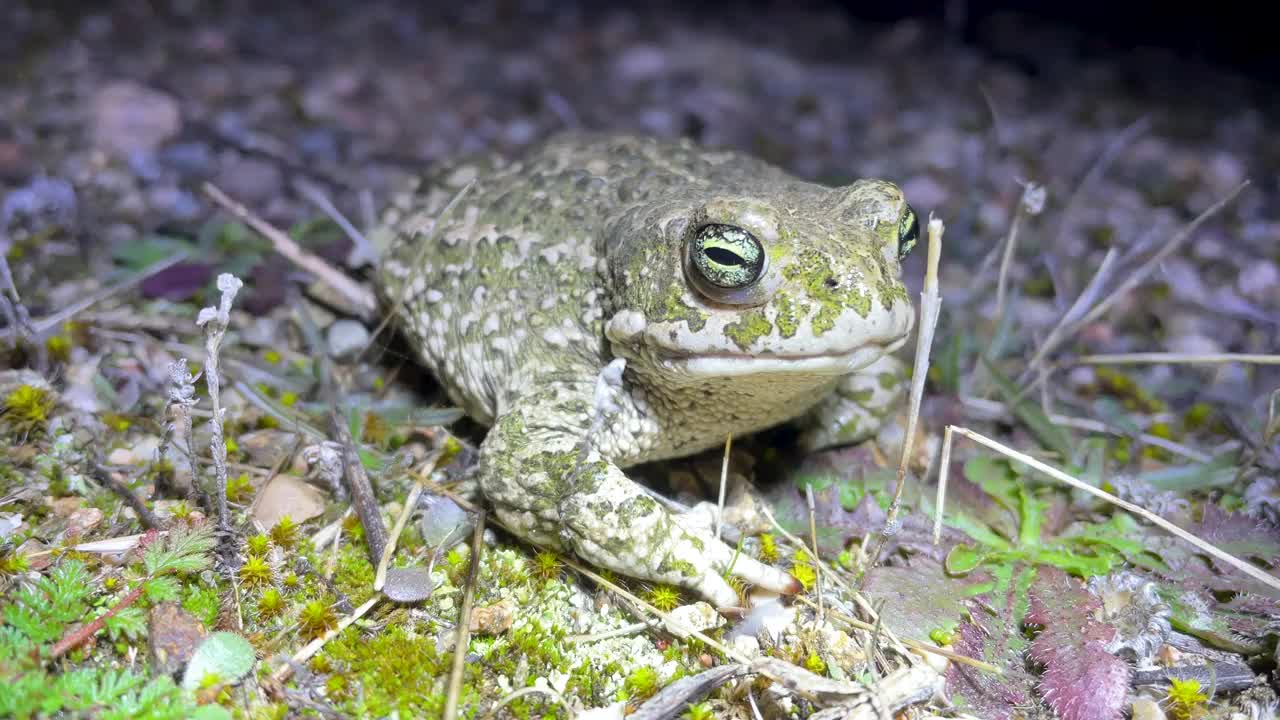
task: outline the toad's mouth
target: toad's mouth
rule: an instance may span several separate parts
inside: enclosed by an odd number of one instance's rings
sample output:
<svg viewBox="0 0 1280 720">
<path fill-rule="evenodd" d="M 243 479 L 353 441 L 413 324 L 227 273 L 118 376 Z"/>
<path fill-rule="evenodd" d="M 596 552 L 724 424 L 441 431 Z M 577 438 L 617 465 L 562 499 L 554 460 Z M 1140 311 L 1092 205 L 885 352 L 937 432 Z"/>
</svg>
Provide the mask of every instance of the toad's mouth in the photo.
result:
<svg viewBox="0 0 1280 720">
<path fill-rule="evenodd" d="M 907 340 L 904 336 L 888 345 L 869 343 L 853 349 L 810 354 L 776 354 L 772 353 L 746 354 L 724 352 L 696 354 L 660 353 L 657 359 L 660 366 L 670 372 L 697 377 L 722 377 L 777 374 L 794 375 L 843 375 L 862 369 L 884 356 L 899 349 Z"/>
</svg>

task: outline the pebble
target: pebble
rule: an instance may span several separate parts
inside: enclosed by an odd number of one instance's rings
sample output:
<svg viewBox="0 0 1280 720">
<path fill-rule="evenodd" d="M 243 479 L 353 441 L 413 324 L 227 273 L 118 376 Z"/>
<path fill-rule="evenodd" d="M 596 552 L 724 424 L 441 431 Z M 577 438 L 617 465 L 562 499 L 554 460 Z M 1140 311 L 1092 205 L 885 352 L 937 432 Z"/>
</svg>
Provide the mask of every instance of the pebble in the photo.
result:
<svg viewBox="0 0 1280 720">
<path fill-rule="evenodd" d="M 73 536 L 78 536 L 95 527 L 101 523 L 104 518 L 103 511 L 95 507 L 86 507 L 74 511 L 68 518 L 67 534 Z"/>
<path fill-rule="evenodd" d="M 187 178 L 194 178 L 207 177 L 213 175 L 216 158 L 211 148 L 206 143 L 192 142 L 181 142 L 168 145 L 159 153 L 159 160 L 166 167 Z"/>
<path fill-rule="evenodd" d="M 176 677 L 185 667 L 208 632 L 201 622 L 174 602 L 167 602 L 153 607 L 148 616 L 148 646 L 151 670 L 154 676 L 167 675 Z"/>
<path fill-rule="evenodd" d="M 107 83 L 92 98 L 92 130 L 95 147 L 126 159 L 136 152 L 152 152 L 180 132 L 182 125 L 181 114 L 176 100 L 166 93 L 127 80 Z"/>
<path fill-rule="evenodd" d="M 368 329 L 360 322 L 348 319 L 339 319 L 330 325 L 326 334 L 328 351 L 330 356 L 338 360 L 345 360 L 353 357 L 369 344 L 370 336 Z"/>
<path fill-rule="evenodd" d="M 1247 265 L 1240 273 L 1237 279 L 1237 286 L 1241 293 L 1250 299 L 1260 302 L 1265 302 L 1268 295 L 1274 295 L 1280 287 L 1280 269 L 1275 262 L 1267 260 L 1258 260 Z"/>
<path fill-rule="evenodd" d="M 228 194 L 240 202 L 252 204 L 261 204 L 277 196 L 283 189 L 283 174 L 276 163 L 259 158 L 242 156 L 238 154 L 227 154 L 222 159 L 222 166 L 217 175 L 216 183 Z"/>
</svg>

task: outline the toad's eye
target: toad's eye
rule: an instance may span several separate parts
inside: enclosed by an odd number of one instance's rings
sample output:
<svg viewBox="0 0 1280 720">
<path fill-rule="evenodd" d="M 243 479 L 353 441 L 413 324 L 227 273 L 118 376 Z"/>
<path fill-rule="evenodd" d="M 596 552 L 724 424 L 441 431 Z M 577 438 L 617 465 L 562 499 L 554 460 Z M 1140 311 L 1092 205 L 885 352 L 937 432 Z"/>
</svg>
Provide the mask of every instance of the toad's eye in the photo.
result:
<svg viewBox="0 0 1280 720">
<path fill-rule="evenodd" d="M 689 258 L 693 268 L 702 280 L 714 287 L 732 290 L 745 288 L 756 282 L 762 274 L 765 262 L 764 248 L 756 237 L 740 227 L 722 224 L 708 224 L 699 228 L 692 238 L 689 247 Z"/>
<path fill-rule="evenodd" d="M 898 255 L 900 260 L 905 258 L 916 244 L 919 236 L 919 223 L 915 211 L 907 204 L 899 221 L 898 244 Z"/>
</svg>

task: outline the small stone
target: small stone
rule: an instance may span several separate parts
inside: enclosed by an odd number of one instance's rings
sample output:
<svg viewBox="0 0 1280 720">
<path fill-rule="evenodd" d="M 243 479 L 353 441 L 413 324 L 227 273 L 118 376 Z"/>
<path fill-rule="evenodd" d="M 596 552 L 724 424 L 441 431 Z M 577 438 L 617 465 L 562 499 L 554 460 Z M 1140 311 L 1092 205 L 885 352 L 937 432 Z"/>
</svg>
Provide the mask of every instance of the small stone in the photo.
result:
<svg viewBox="0 0 1280 720">
<path fill-rule="evenodd" d="M 185 611 L 177 603 L 169 602 L 158 605 L 151 610 L 148 617 L 148 641 L 151 669 L 154 675 L 169 675 L 176 678 L 186 666 L 196 649 L 208 634 L 202 623 Z"/>
<path fill-rule="evenodd" d="M 386 579 L 382 591 L 386 597 L 395 602 L 406 603 L 420 602 L 430 596 L 435 586 L 428 571 L 421 568 L 392 568 L 387 570 Z"/>
<path fill-rule="evenodd" d="M 302 523 L 321 514 L 324 510 L 325 500 L 323 493 L 313 486 L 294 476 L 281 474 L 272 479 L 259 493 L 254 503 L 253 512 L 254 520 L 266 528 L 274 527 L 283 516 L 288 515 L 294 523 Z"/>
<path fill-rule="evenodd" d="M 19 546 L 16 551 L 16 554 L 27 559 L 28 566 L 31 570 L 36 571 L 42 570 L 48 567 L 52 563 L 51 554 L 48 552 L 49 546 L 33 538 L 26 541 Z"/>
<path fill-rule="evenodd" d="M 256 466 L 270 468 L 275 467 L 286 458 L 293 448 L 297 439 L 297 434 L 277 429 L 263 429 L 245 433 L 237 437 L 237 443 L 242 451 L 246 453 L 249 463 Z"/>
<path fill-rule="evenodd" d="M 188 178 L 201 178 L 211 176 L 215 165 L 215 156 L 211 148 L 206 143 L 190 142 L 170 144 L 159 153 L 159 161 L 167 167 Z"/>
<path fill-rule="evenodd" d="M 283 174 L 276 163 L 257 158 L 234 155 L 223 159 L 223 165 L 217 176 L 217 184 L 236 200 L 248 203 L 264 203 L 279 194 L 283 188 Z"/>
<path fill-rule="evenodd" d="M 51 508 L 55 516 L 63 518 L 68 518 L 81 507 L 83 503 L 83 499 L 78 496 L 68 496 L 53 500 L 51 503 Z"/>
<path fill-rule="evenodd" d="M 68 517 L 67 535 L 78 536 L 100 524 L 104 518 L 104 513 L 99 509 L 95 507 L 86 507 L 75 511 Z"/>
<path fill-rule="evenodd" d="M 1242 294 L 1251 299 L 1260 302 L 1265 302 L 1267 295 L 1276 292 L 1276 288 L 1280 286 L 1280 268 L 1276 263 L 1263 259 L 1256 259 L 1243 269 L 1240 273 L 1237 280 L 1237 286 Z"/>
<path fill-rule="evenodd" d="M 120 81 L 107 84 L 92 99 L 92 129 L 95 146 L 125 159 L 137 152 L 153 152 L 165 142 L 178 134 L 182 124 L 180 111 L 176 100 L 167 94 L 131 81 Z"/>
<path fill-rule="evenodd" d="M 473 609 L 470 619 L 470 631 L 476 633 L 490 635 L 498 635 L 510 628 L 513 623 L 516 606 L 514 601 L 508 598 L 489 606 Z"/>
<path fill-rule="evenodd" d="M 759 656 L 761 652 L 759 641 L 755 637 L 748 635 L 737 635 L 732 638 L 732 645 L 734 649 L 749 659 L 753 659 Z"/>
<path fill-rule="evenodd" d="M 367 328 L 360 322 L 348 319 L 340 319 L 330 325 L 327 332 L 327 343 L 330 356 L 338 360 L 344 360 L 353 357 L 368 345 L 370 336 Z"/>
<path fill-rule="evenodd" d="M 106 459 L 106 464 L 111 465 L 119 466 L 126 465 L 133 465 L 137 461 L 134 455 L 129 449 L 123 448 L 116 448 L 109 453 Z"/>
<path fill-rule="evenodd" d="M 670 612 L 666 624 L 667 629 L 676 635 L 683 638 L 688 636 L 691 631 L 704 631 L 720 627 L 725 624 L 725 619 L 708 603 L 700 601 L 689 605 L 681 606 Z"/>
</svg>

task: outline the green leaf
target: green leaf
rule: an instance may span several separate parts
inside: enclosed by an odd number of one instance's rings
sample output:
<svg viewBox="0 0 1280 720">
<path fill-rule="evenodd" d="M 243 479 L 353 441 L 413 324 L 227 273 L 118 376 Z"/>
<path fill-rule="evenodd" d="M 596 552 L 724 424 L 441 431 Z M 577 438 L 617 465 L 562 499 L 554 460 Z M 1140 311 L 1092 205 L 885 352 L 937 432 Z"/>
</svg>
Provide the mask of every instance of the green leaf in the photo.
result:
<svg viewBox="0 0 1280 720">
<path fill-rule="evenodd" d="M 112 253 L 115 260 L 131 270 L 140 270 L 166 259 L 183 250 L 190 251 L 195 249 L 190 243 L 182 239 L 159 235 L 152 235 L 121 245 Z"/>
<path fill-rule="evenodd" d="M 148 601 L 153 604 L 177 600 L 180 592 L 180 583 L 174 577 L 162 576 L 147 580 L 144 584 L 144 593 Z"/>
<path fill-rule="evenodd" d="M 965 513 L 959 513 L 946 515 L 946 524 L 963 532 L 976 542 L 993 549 L 1002 551 L 1012 549 L 1010 543 L 987 525 Z"/>
<path fill-rule="evenodd" d="M 1043 564 L 1055 566 L 1069 573 L 1086 578 L 1109 573 L 1116 563 L 1117 557 L 1107 555 L 1089 556 L 1076 554 L 1069 551 L 1058 549 L 1039 549 L 1033 553 L 1032 560 L 1038 564 Z"/>
<path fill-rule="evenodd" d="M 1164 468 L 1139 474 L 1134 480 L 1138 483 L 1144 483 L 1162 490 L 1181 492 L 1207 489 L 1229 485 L 1234 481 L 1240 470 L 1238 451 L 1233 450 L 1212 458 L 1209 462 L 1202 464 Z"/>
<path fill-rule="evenodd" d="M 216 542 L 212 530 L 207 528 L 192 530 L 172 530 L 164 542 L 153 542 L 144 553 L 144 568 L 148 575 L 154 576 L 170 573 L 193 573 L 207 568 L 211 562 L 210 553 Z"/>
<path fill-rule="evenodd" d="M 146 615 L 141 609 L 135 606 L 131 606 L 123 609 L 114 615 L 106 619 L 104 623 L 107 632 L 112 640 L 118 640 L 125 638 L 136 640 L 144 636 L 146 631 Z"/>
<path fill-rule="evenodd" d="M 197 689 L 207 675 L 216 675 L 224 683 L 235 682 L 252 670 L 256 660 L 256 655 L 252 646 L 245 638 L 232 632 L 220 631 L 212 634 L 197 647 L 184 674 L 182 685 L 189 690 Z"/>
<path fill-rule="evenodd" d="M 957 544 L 948 553 L 944 562 L 944 566 L 948 574 L 959 576 L 964 576 L 971 572 L 982 563 L 986 555 L 965 544 Z"/>
<path fill-rule="evenodd" d="M 1013 405 L 1013 413 L 1025 424 L 1027 428 L 1045 448 L 1055 451 L 1063 461 L 1069 461 L 1072 456 L 1072 438 L 1066 430 L 1052 422 L 1037 403 L 1025 398 Z M 981 359 L 1006 401 L 1011 403 L 1018 395 L 1019 389 L 1005 376 L 983 355 Z"/>
</svg>

